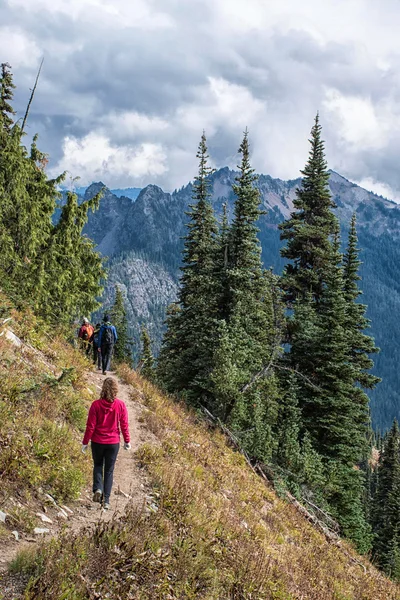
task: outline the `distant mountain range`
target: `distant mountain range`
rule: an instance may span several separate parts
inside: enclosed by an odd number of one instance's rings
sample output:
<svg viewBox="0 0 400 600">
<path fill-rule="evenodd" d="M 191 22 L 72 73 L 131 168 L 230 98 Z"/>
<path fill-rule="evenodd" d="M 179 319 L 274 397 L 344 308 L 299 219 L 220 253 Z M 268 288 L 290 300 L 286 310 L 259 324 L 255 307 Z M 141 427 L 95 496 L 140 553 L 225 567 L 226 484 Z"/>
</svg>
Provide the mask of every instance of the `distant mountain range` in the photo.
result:
<svg viewBox="0 0 400 600">
<path fill-rule="evenodd" d="M 149 185 L 139 192 L 133 203 L 132 198 L 134 188 L 115 190 L 116 194 L 106 188 L 99 211 L 91 215 L 84 232 L 97 243 L 99 251 L 109 258 L 110 269 L 105 291 L 105 305 L 112 303 L 115 285 L 120 285 L 125 296 L 132 332 L 137 342 L 141 323 L 147 323 L 157 352 L 161 340 L 166 306 L 176 298 L 183 236 L 185 235 L 187 218 L 185 213 L 191 200 L 192 186 L 189 182 L 187 186 L 171 194 L 154 185 Z M 375 372 L 384 380 L 371 395 L 371 410 L 375 427 L 381 429 L 389 427 L 394 416 L 400 417 L 400 282 L 398 274 L 400 262 L 400 206 L 352 183 L 337 173 L 331 172 L 330 187 L 341 225 L 344 245 L 352 213 L 357 213 L 362 265 L 361 272 L 362 278 L 363 300 L 368 306 L 368 315 L 372 320 L 372 332 L 382 351 L 375 360 Z M 300 179 L 285 181 L 260 174 L 258 181 L 262 204 L 267 213 L 260 218 L 260 237 L 264 264 L 280 273 L 284 264 L 278 253 L 281 245 L 277 225 L 291 213 L 296 189 L 301 183 Z M 212 202 L 217 213 L 221 213 L 223 203 L 227 202 L 228 210 L 232 216 L 234 197 L 231 187 L 237 174 L 226 167 L 215 172 L 212 177 Z M 90 198 L 105 185 L 99 181 L 85 189 L 84 197 Z"/>
</svg>

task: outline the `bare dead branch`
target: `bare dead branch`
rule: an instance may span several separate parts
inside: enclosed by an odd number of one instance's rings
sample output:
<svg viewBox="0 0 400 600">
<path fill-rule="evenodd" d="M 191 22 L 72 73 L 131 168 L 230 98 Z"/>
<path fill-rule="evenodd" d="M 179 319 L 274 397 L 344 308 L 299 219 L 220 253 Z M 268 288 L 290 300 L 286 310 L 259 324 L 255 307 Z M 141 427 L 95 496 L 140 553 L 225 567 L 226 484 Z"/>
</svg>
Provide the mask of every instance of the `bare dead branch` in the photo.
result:
<svg viewBox="0 0 400 600">
<path fill-rule="evenodd" d="M 34 96 L 37 86 L 41 71 L 44 61 L 44 56 L 41 61 L 35 81 L 34 87 L 33 87 L 29 101 L 26 110 L 22 124 L 21 129 L 21 133 L 23 132 L 25 127 L 28 116 L 30 109 Z"/>
</svg>

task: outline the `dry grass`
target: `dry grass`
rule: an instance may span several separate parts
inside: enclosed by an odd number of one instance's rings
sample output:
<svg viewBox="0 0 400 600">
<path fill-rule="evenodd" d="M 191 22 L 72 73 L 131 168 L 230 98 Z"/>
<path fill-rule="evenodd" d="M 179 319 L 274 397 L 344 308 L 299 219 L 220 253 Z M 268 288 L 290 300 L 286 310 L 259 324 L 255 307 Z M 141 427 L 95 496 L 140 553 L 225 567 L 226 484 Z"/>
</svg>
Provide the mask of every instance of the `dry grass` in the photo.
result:
<svg viewBox="0 0 400 600">
<path fill-rule="evenodd" d="M 33 574 L 26 595 L 27 600 L 104 598 L 145 600 L 190 599 L 215 600 L 253 600 L 258 599 L 291 600 L 392 600 L 400 598 L 400 588 L 379 573 L 365 558 L 361 558 L 344 542 L 340 548 L 328 542 L 288 504 L 279 498 L 248 466 L 241 455 L 229 448 L 223 434 L 211 430 L 184 408 L 163 395 L 154 387 L 126 368 L 122 368 L 120 375 L 135 388 L 135 395 L 145 404 L 144 421 L 161 443 L 157 446 L 143 446 L 137 454 L 137 459 L 148 472 L 153 485 L 153 497 L 143 510 L 131 509 L 123 521 L 99 526 L 94 534 L 66 535 L 42 549 L 31 569 Z"/>
<path fill-rule="evenodd" d="M 77 496 L 87 476 L 88 465 L 81 453 L 78 440 L 85 423 L 86 405 L 91 396 L 85 381 L 85 371 L 87 364 L 83 357 L 68 344 L 63 337 L 48 329 L 29 312 L 21 313 L 11 309 L 0 292 L 0 509 L 10 515 L 9 526 L 13 529 L 29 532 L 35 524 L 35 519 L 29 513 L 34 510 L 38 490 L 49 493 L 57 499 L 64 501 Z M 8 327 L 24 342 L 20 348 L 5 338 Z M 3 320 L 8 317 L 12 318 L 4 325 Z"/>
</svg>

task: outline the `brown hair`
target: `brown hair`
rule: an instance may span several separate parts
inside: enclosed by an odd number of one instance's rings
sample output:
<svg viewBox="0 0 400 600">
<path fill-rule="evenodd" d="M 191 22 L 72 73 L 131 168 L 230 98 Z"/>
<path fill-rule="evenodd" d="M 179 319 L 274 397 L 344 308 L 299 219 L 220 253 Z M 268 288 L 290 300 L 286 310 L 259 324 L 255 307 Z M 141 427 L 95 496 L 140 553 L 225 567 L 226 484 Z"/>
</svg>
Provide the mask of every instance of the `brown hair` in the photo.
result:
<svg viewBox="0 0 400 600">
<path fill-rule="evenodd" d="M 108 377 L 104 380 L 104 381 L 101 392 L 101 399 L 105 399 L 111 402 L 116 398 L 118 391 L 118 386 L 117 382 L 114 378 Z"/>
</svg>

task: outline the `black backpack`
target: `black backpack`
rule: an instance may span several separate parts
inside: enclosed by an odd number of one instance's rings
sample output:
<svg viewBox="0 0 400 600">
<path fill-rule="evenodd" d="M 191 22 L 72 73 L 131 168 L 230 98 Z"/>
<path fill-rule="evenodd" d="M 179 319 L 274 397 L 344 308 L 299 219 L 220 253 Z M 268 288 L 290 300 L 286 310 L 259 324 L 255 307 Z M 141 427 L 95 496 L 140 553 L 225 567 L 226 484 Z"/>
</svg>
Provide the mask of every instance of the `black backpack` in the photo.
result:
<svg viewBox="0 0 400 600">
<path fill-rule="evenodd" d="M 102 345 L 107 346 L 111 346 L 114 342 L 114 335 L 111 326 L 105 326 L 102 337 Z"/>
</svg>

